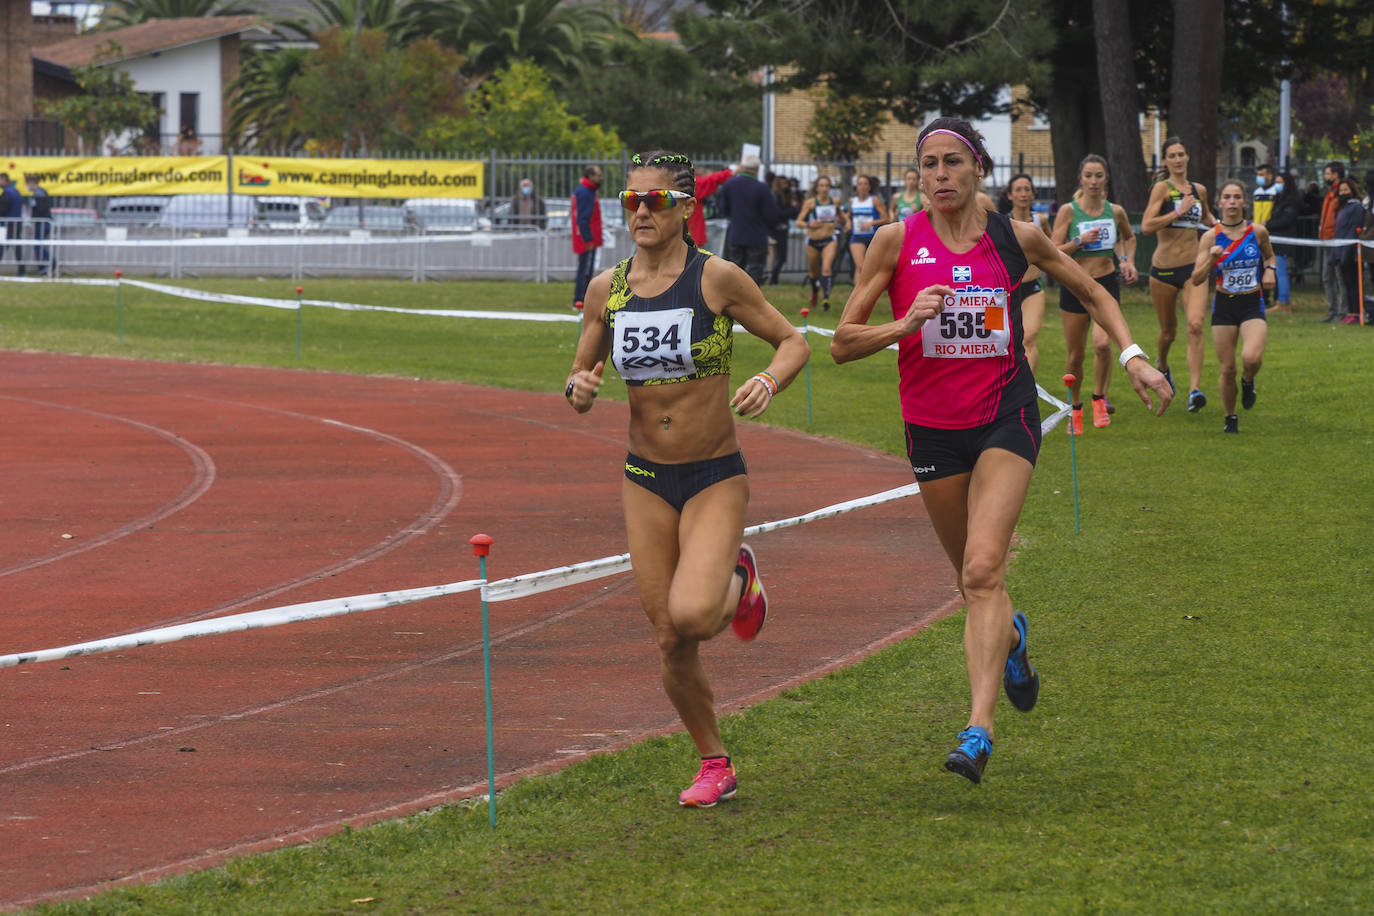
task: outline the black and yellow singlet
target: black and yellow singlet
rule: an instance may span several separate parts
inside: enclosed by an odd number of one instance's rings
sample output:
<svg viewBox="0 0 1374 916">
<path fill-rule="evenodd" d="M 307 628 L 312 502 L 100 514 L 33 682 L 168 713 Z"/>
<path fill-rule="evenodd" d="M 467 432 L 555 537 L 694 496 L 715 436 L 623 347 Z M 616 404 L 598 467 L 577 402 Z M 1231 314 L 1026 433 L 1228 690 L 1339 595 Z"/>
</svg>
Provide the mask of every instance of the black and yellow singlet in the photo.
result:
<svg viewBox="0 0 1374 916">
<path fill-rule="evenodd" d="M 612 362 L 628 386 L 640 386 L 680 382 L 730 373 L 734 322 L 724 314 L 714 314 L 705 302 L 701 290 L 702 269 L 710 254 L 702 249 L 690 248 L 682 274 L 662 295 L 644 299 L 629 289 L 627 277 L 633 258 L 621 261 L 613 271 L 605 319 L 612 336 Z"/>
</svg>

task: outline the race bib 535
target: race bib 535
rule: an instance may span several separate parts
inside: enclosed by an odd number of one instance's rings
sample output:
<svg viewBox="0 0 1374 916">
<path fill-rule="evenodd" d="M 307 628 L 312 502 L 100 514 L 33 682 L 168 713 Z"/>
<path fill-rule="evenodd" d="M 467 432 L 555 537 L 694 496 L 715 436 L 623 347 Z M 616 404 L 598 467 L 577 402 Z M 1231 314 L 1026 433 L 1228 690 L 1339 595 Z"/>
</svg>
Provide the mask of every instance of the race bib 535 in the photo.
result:
<svg viewBox="0 0 1374 916">
<path fill-rule="evenodd" d="M 1008 298 L 1006 290 L 965 287 L 945 298 L 942 312 L 926 321 L 922 328 L 923 354 L 928 357 L 965 359 L 1004 356 L 1009 352 L 1011 332 L 1005 317 Z"/>
</svg>

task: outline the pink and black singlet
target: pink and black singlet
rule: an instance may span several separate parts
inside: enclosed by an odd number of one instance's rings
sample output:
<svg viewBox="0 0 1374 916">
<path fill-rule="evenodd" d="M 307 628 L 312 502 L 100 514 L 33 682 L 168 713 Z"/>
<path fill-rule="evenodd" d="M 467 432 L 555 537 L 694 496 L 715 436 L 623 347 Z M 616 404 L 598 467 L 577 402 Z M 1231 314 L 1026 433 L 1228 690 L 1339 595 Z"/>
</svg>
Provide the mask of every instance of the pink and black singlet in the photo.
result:
<svg viewBox="0 0 1374 916">
<path fill-rule="evenodd" d="M 949 286 L 955 292 L 946 298 L 943 311 L 899 343 L 899 390 L 904 421 L 922 426 L 949 429 L 965 429 L 989 424 L 1036 401 L 1035 381 L 1025 356 L 1020 302 L 1012 295 L 1029 265 L 1007 216 L 988 211 L 986 231 L 969 251 L 955 254 L 942 243 L 925 210 L 904 219 L 904 240 L 898 264 L 888 288 L 894 319 L 902 319 L 921 290 L 933 285 Z"/>
</svg>

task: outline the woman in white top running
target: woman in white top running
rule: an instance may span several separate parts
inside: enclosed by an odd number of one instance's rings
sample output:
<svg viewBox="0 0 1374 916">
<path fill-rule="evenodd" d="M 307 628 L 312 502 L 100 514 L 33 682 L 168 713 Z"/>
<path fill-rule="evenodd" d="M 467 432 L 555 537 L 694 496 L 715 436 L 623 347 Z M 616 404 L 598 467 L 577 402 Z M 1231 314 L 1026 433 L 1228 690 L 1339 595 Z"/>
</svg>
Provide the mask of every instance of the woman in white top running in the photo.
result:
<svg viewBox="0 0 1374 916">
<path fill-rule="evenodd" d="M 855 194 L 846 206 L 852 225 L 848 248 L 854 265 L 853 272 L 854 281 L 857 283 L 868 247 L 872 241 L 878 227 L 888 221 L 888 210 L 884 202 L 875 192 L 876 181 L 868 175 L 861 175 L 856 179 Z"/>
<path fill-rule="evenodd" d="M 1021 308 L 1023 333 L 1023 345 L 1031 370 L 1035 373 L 1038 363 L 1038 335 L 1043 323 L 1044 314 L 1045 294 L 1040 282 L 1041 270 L 1034 265 L 1030 265 L 1015 292 Z M 1011 204 L 1010 218 L 1018 221 L 1032 223 L 1047 236 L 1051 235 L 1049 222 L 1045 214 L 1031 210 L 1035 196 L 1035 189 L 1030 175 L 1020 173 L 1012 177 L 1007 186 L 1007 197 Z"/>
</svg>

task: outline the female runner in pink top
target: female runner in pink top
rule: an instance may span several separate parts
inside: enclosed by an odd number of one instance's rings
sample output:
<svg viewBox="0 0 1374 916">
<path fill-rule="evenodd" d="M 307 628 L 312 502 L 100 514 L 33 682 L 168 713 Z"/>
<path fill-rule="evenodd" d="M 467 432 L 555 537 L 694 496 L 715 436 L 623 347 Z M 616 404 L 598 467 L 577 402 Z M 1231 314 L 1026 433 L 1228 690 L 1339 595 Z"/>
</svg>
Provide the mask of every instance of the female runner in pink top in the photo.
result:
<svg viewBox="0 0 1374 916">
<path fill-rule="evenodd" d="M 916 152 L 923 194 L 932 206 L 878 230 L 858 284 L 849 297 L 831 345 L 831 356 L 841 364 L 898 344 L 899 388 L 909 454 L 929 517 L 954 568 L 968 609 L 964 642 L 972 699 L 970 719 L 944 766 L 978 783 L 991 750 L 999 677 L 1014 707 L 1028 712 L 1037 700 L 1039 680 L 1026 651 L 1026 616 L 1012 608 L 1005 581 L 1009 545 L 1027 490 L 1041 439 L 1034 380 L 1023 349 L 1020 307 L 1012 295 L 1028 265 L 1035 265 L 1073 291 L 1121 349 L 1121 362 L 1145 405 L 1161 415 L 1171 400 L 1172 389 L 1134 342 L 1116 301 L 1036 227 L 986 209 L 977 201 L 977 185 L 991 164 L 980 135 L 964 120 L 941 117 L 921 131 Z M 869 325 L 874 305 L 887 290 L 894 314 L 891 321 Z"/>
</svg>

